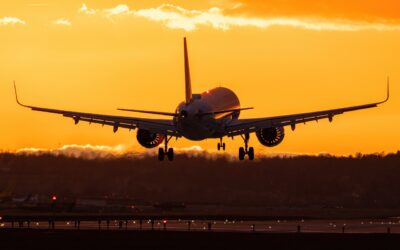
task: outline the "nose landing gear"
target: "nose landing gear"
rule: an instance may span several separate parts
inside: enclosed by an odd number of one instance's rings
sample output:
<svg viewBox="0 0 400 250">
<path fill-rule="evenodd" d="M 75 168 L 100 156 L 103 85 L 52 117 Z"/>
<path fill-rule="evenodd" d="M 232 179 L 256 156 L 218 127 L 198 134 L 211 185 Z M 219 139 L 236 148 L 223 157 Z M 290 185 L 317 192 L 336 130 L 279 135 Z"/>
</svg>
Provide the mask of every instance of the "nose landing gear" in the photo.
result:
<svg viewBox="0 0 400 250">
<path fill-rule="evenodd" d="M 219 151 L 222 149 L 224 152 L 225 150 L 225 143 L 222 142 L 222 138 L 221 136 L 220 141 L 217 145 L 218 152 Z"/>
<path fill-rule="evenodd" d="M 173 148 L 168 148 L 168 143 L 172 136 L 168 137 L 166 137 L 164 145 L 164 148 L 159 148 L 158 155 L 158 157 L 159 161 L 163 161 L 166 155 L 169 161 L 172 161 L 174 158 L 174 152 Z"/>
<path fill-rule="evenodd" d="M 249 160 L 254 160 L 254 148 L 252 147 L 248 147 L 249 135 L 247 132 L 244 137 L 242 134 L 241 136 L 244 141 L 245 145 L 244 149 L 243 147 L 240 147 L 239 150 L 239 160 L 244 160 L 246 153 L 248 156 Z"/>
</svg>

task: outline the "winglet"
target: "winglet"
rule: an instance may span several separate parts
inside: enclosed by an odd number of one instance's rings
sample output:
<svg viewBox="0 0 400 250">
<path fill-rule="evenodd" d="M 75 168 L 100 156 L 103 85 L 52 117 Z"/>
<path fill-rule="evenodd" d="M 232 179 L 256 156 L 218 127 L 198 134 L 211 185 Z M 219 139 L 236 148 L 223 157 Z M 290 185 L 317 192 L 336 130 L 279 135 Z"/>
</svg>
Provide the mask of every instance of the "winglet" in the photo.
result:
<svg viewBox="0 0 400 250">
<path fill-rule="evenodd" d="M 21 106 L 30 108 L 30 107 L 21 103 L 18 98 L 17 90 L 16 85 L 14 80 L 14 86 L 15 96 L 17 104 Z"/>
<path fill-rule="evenodd" d="M 184 37 L 184 60 L 185 78 L 185 99 L 186 103 L 188 103 L 190 102 L 192 98 L 191 81 L 190 74 L 189 63 L 187 47 L 186 37 Z"/>
<path fill-rule="evenodd" d="M 387 80 L 387 96 L 385 101 L 389 100 L 390 92 L 389 90 L 390 80 L 388 75 Z"/>
<path fill-rule="evenodd" d="M 381 104 L 387 102 L 389 100 L 390 94 L 389 81 L 389 77 L 387 77 L 387 90 L 386 99 L 378 103 L 379 104 Z"/>
</svg>

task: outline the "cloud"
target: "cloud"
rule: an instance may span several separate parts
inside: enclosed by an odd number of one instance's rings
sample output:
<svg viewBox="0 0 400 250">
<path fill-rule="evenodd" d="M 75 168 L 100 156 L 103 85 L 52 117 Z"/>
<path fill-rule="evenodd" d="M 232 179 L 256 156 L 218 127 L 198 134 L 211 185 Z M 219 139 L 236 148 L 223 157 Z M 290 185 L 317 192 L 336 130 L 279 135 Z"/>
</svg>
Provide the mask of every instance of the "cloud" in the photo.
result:
<svg viewBox="0 0 400 250">
<path fill-rule="evenodd" d="M 80 13 L 89 14 L 87 15 L 92 15 L 96 14 L 96 10 L 92 9 L 89 9 L 85 3 L 83 3 L 79 10 Z"/>
<path fill-rule="evenodd" d="M 55 25 L 66 26 L 71 26 L 72 24 L 68 19 L 62 18 L 60 19 L 58 19 L 53 22 Z"/>
<path fill-rule="evenodd" d="M 57 156 L 63 156 L 81 158 L 90 159 L 103 158 L 107 158 L 115 156 L 123 155 L 126 151 L 126 147 L 123 145 L 110 146 L 96 145 L 89 145 L 91 144 L 83 145 L 72 144 L 70 145 L 65 145 L 59 148 L 54 149 L 34 148 L 23 148 L 16 151 L 17 154 L 30 155 L 38 155 L 49 154 Z"/>
<path fill-rule="evenodd" d="M 69 144 L 54 149 L 38 148 L 22 148 L 15 151 L 0 151 L 0 153 L 14 153 L 18 155 L 32 155 L 37 156 L 46 155 L 61 156 L 87 159 L 91 160 L 96 159 L 125 158 L 141 159 L 149 157 L 156 159 L 158 152 L 158 147 L 150 149 L 145 149 L 137 144 L 129 147 L 123 144 L 119 144 L 114 146 L 85 144 L 87 145 Z M 224 159 L 232 162 L 239 161 L 236 152 L 218 151 L 215 149 L 205 149 L 198 145 L 194 145 L 189 147 L 174 147 L 175 156 L 183 155 L 189 158 L 202 158 L 210 160 Z M 265 148 L 261 147 L 256 149 L 257 151 L 257 157 L 255 161 L 262 160 L 266 158 L 290 158 L 306 156 L 313 157 L 348 157 L 348 155 L 334 155 L 324 152 L 313 154 L 290 152 L 283 152 L 273 153 Z"/>
<path fill-rule="evenodd" d="M 106 9 L 105 12 L 110 15 L 113 15 L 126 14 L 130 13 L 130 10 L 128 6 L 123 4 L 120 4 L 115 7 L 110 9 Z"/>
<path fill-rule="evenodd" d="M 13 25 L 25 25 L 26 23 L 26 22 L 16 17 L 6 16 L 2 18 L 0 18 L 0 26 Z"/>
<path fill-rule="evenodd" d="M 236 3 L 230 8 L 235 10 L 240 8 L 243 7 L 243 3 Z"/>
<path fill-rule="evenodd" d="M 158 148 L 149 149 L 145 149 L 139 146 L 128 147 L 121 144 L 115 146 L 97 145 L 92 145 L 88 144 L 84 145 L 70 144 L 53 149 L 39 148 L 30 147 L 32 148 L 22 148 L 15 151 L 14 153 L 21 155 L 34 155 L 38 156 L 46 154 L 57 156 L 62 156 L 78 158 L 91 159 L 123 157 L 137 158 L 152 157 L 156 158 L 158 152 Z M 195 145 L 190 147 L 174 147 L 174 151 L 176 155 L 185 155 L 191 158 L 196 158 L 200 157 L 208 159 L 215 159 L 223 157 L 227 159 L 237 159 L 227 152 L 220 153 L 215 150 L 206 150 L 199 146 Z"/>
<path fill-rule="evenodd" d="M 99 13 L 105 16 L 128 15 L 145 18 L 151 21 L 160 22 L 172 29 L 182 29 L 186 31 L 193 31 L 197 29 L 201 26 L 210 27 L 225 31 L 235 27 L 251 27 L 265 29 L 276 26 L 282 26 L 320 31 L 324 30 L 331 31 L 351 31 L 374 30 L 385 31 L 400 30 L 400 25 L 376 22 L 358 21 L 354 21 L 346 19 L 332 19 L 312 17 L 251 17 L 244 15 L 240 15 L 226 14 L 223 9 L 217 7 L 213 7 L 206 10 L 191 10 L 170 4 L 163 4 L 157 7 L 133 10 L 129 9 L 127 5 L 120 4 L 113 8 L 100 10 L 89 9 L 84 3 L 78 12 L 89 14 Z M 241 8 L 241 5 L 237 5 L 236 9 Z"/>
</svg>

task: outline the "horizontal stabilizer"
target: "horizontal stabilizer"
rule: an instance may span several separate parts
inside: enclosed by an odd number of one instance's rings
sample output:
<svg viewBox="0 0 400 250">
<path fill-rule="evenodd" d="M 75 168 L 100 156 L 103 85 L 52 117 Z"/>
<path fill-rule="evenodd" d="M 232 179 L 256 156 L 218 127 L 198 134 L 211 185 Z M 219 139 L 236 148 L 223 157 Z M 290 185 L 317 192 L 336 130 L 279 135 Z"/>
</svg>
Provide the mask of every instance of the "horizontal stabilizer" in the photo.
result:
<svg viewBox="0 0 400 250">
<path fill-rule="evenodd" d="M 206 112 L 197 114 L 198 116 L 211 115 L 219 114 L 224 113 L 234 112 L 253 109 L 255 108 L 251 107 L 246 107 L 248 108 L 244 108 L 230 109 L 217 111 L 211 112 Z"/>
<path fill-rule="evenodd" d="M 177 116 L 177 114 L 176 113 L 166 112 L 152 111 L 140 110 L 132 109 L 128 109 L 118 108 L 117 110 L 123 111 L 134 112 L 140 113 L 153 114 L 168 116 Z"/>
</svg>

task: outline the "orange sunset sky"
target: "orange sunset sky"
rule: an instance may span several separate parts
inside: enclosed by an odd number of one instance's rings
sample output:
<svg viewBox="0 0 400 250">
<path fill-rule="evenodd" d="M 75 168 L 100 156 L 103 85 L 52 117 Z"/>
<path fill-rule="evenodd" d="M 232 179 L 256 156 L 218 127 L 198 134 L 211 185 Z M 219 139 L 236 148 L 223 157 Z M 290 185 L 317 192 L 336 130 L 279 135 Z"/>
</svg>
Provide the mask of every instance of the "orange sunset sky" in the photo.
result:
<svg viewBox="0 0 400 250">
<path fill-rule="evenodd" d="M 136 1 L 128 0 L 105 1 L 99 0 L 59 0 L 17 0 L 0 2 L 0 100 L 2 121 L 0 125 L 0 149 L 5 151 L 26 148 L 55 148 L 71 144 L 83 144 L 114 146 L 121 145 L 131 150 L 139 150 L 135 132 L 121 129 L 114 135 L 111 127 L 82 123 L 75 127 L 72 120 L 57 115 L 30 111 L 15 104 L 12 82 L 16 80 L 21 101 L 31 105 L 106 114 L 159 117 L 125 113 L 115 109 L 119 107 L 172 112 L 184 97 L 183 52 L 183 36 L 188 38 L 193 93 L 200 92 L 218 86 L 228 87 L 238 95 L 243 107 L 254 106 L 254 110 L 242 112 L 241 117 L 246 118 L 280 115 L 342 107 L 378 101 L 385 98 L 386 76 L 391 78 L 391 100 L 378 108 L 348 113 L 335 117 L 333 123 L 324 120 L 297 126 L 294 132 L 287 128 L 284 142 L 273 148 L 264 148 L 253 135 L 250 141 L 257 153 L 321 153 L 344 154 L 384 152 L 393 152 L 400 149 L 400 3 L 394 0 L 354 1 L 301 0 L 297 1 L 249 0 L 226 1 L 211 0 L 207 1 L 157 0 Z M 171 147 L 182 148 L 197 145 L 209 150 L 215 150 L 218 140 L 196 142 L 180 139 L 171 143 Z M 239 137 L 234 140 L 226 139 L 228 150 L 236 152 L 242 141 Z"/>
</svg>

